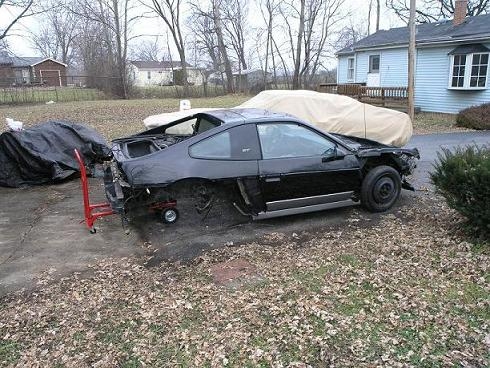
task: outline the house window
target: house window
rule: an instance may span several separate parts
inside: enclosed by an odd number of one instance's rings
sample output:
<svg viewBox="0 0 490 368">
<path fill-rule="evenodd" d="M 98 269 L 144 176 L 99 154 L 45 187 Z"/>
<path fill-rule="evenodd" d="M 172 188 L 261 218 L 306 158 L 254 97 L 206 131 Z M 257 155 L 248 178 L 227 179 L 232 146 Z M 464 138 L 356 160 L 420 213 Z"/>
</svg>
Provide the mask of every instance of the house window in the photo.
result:
<svg viewBox="0 0 490 368">
<path fill-rule="evenodd" d="M 452 80 L 451 86 L 453 87 L 460 88 L 464 87 L 465 72 L 466 62 L 466 55 L 454 55 L 453 63 Z"/>
<path fill-rule="evenodd" d="M 489 54 L 486 54 L 473 54 L 472 63 L 471 73 L 470 78 L 470 88 L 486 88 L 487 72 L 488 68 Z"/>
<path fill-rule="evenodd" d="M 348 68 L 347 77 L 348 81 L 354 81 L 355 64 L 355 60 L 354 57 L 350 57 L 347 59 L 348 63 Z"/>
<path fill-rule="evenodd" d="M 369 73 L 379 73 L 380 67 L 380 55 L 370 55 L 369 58 Z"/>
<path fill-rule="evenodd" d="M 151 71 L 147 71 L 147 79 L 150 80 L 151 78 Z"/>
<path fill-rule="evenodd" d="M 456 54 L 451 56 L 451 61 L 452 65 L 450 79 L 450 88 L 455 89 L 481 89 L 487 87 L 487 78 L 489 62 L 489 53 L 473 53 L 471 54 Z"/>
</svg>

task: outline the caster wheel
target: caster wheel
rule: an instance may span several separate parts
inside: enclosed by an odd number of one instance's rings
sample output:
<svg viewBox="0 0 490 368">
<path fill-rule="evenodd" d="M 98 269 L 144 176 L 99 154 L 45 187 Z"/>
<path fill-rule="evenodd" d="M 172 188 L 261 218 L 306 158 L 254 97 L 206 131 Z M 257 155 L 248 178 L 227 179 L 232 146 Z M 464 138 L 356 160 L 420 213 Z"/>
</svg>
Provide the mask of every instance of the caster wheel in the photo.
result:
<svg viewBox="0 0 490 368">
<path fill-rule="evenodd" d="M 175 208 L 168 208 L 161 212 L 161 217 L 164 223 L 171 224 L 175 223 L 178 219 L 179 217 L 179 213 L 177 209 Z"/>
</svg>

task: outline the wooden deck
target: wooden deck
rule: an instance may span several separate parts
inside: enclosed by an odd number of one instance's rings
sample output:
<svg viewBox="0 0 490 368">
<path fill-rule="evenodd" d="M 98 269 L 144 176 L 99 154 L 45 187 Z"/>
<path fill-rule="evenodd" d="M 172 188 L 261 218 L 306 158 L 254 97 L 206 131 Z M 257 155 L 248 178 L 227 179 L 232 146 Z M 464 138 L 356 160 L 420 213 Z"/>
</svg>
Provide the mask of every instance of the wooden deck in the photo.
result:
<svg viewBox="0 0 490 368">
<path fill-rule="evenodd" d="M 354 98 L 364 103 L 380 106 L 405 110 L 407 109 L 408 101 L 408 87 L 369 87 L 357 84 L 326 84 L 318 84 L 318 92 L 330 93 L 344 95 Z"/>
</svg>

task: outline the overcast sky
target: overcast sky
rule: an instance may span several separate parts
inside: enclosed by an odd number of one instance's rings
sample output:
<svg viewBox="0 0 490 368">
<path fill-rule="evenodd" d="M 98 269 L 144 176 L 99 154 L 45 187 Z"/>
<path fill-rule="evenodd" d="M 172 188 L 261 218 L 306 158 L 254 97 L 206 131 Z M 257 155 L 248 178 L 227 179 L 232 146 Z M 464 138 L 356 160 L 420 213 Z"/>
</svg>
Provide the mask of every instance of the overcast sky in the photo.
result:
<svg viewBox="0 0 490 368">
<path fill-rule="evenodd" d="M 20 21 L 7 39 L 11 51 L 20 56 L 38 56 L 36 50 L 32 48 L 28 38 L 28 30 L 36 30 L 40 22 L 42 22 L 42 15 L 39 16 L 26 18 Z M 346 22 L 352 21 L 356 24 L 363 23 L 367 23 L 368 6 L 369 0 L 345 0 L 345 6 L 344 10 L 348 11 L 352 14 L 351 19 L 346 19 Z M 155 19 L 146 19 L 134 28 L 134 34 L 165 34 L 165 28 L 162 21 Z M 386 10 L 383 5 L 380 27 L 382 29 L 388 29 L 395 26 L 402 26 L 399 20 L 390 12 Z M 250 2 L 249 20 L 252 27 L 262 27 L 262 20 L 257 10 L 254 11 L 255 2 Z M 3 6 L 0 11 L 0 28 L 4 27 L 7 23 L 14 15 L 13 11 Z M 375 15 L 375 11 L 373 8 L 372 15 L 372 32 L 374 31 Z M 131 46 L 135 47 L 137 43 L 145 38 L 137 38 Z M 173 58 L 177 60 L 177 53 L 172 49 Z M 166 38 L 163 36 L 159 38 L 164 42 Z M 140 4 L 142 12 L 146 10 Z"/>
</svg>

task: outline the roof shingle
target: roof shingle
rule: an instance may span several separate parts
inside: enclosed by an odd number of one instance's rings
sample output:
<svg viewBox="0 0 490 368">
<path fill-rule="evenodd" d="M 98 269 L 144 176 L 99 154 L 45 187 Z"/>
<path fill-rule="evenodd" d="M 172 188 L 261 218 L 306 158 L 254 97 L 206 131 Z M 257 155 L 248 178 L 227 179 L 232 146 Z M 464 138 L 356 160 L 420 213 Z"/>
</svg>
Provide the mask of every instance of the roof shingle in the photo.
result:
<svg viewBox="0 0 490 368">
<path fill-rule="evenodd" d="M 420 44 L 422 43 L 427 44 L 437 42 L 465 40 L 469 40 L 487 36 L 490 40 L 490 14 L 471 17 L 467 17 L 461 25 L 454 26 L 452 20 L 446 20 L 438 22 L 417 25 L 416 30 L 416 42 Z M 389 30 L 381 30 L 360 40 L 352 45 L 338 51 L 337 54 L 348 54 L 360 49 L 384 46 L 401 45 L 408 44 L 409 40 L 409 32 L 408 27 L 402 27 L 398 28 L 393 28 Z"/>
</svg>

